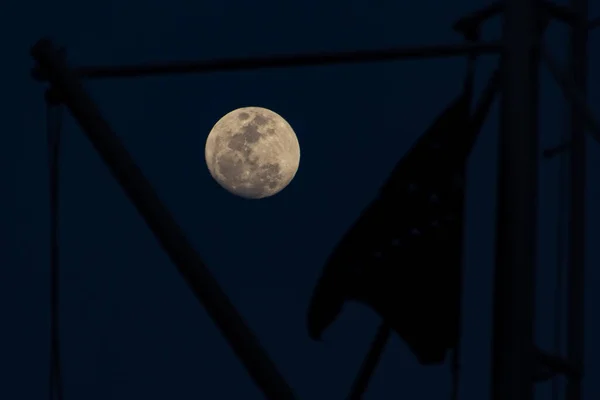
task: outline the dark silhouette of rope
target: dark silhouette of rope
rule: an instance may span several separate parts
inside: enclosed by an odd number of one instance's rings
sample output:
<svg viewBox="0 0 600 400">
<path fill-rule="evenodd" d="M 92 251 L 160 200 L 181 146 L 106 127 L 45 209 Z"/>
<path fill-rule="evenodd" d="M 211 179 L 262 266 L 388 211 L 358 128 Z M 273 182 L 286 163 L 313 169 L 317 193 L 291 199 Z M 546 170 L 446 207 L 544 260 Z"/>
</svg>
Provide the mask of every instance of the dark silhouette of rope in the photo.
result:
<svg viewBox="0 0 600 400">
<path fill-rule="evenodd" d="M 562 315 L 562 309 L 564 302 L 564 284 L 565 242 L 566 238 L 565 231 L 566 227 L 565 225 L 568 206 L 568 172 L 567 163 L 570 152 L 560 152 L 558 179 L 558 208 L 556 224 L 556 272 L 556 279 L 554 291 L 554 348 L 554 355 L 559 356 L 562 350 L 562 330 L 563 326 Z M 561 392 L 560 378 L 555 374 L 552 378 L 552 400 L 559 400 Z M 569 139 L 566 128 L 560 138 L 563 143 Z"/>
<path fill-rule="evenodd" d="M 60 105 L 52 97 L 52 93 L 48 91 L 46 100 L 48 160 L 49 174 L 50 225 L 50 362 L 49 385 L 49 400 L 63 400 L 63 390 L 60 355 L 59 324 L 59 311 L 60 307 L 59 298 L 60 282 L 59 255 L 59 164 L 60 134 L 62 122 Z"/>
<path fill-rule="evenodd" d="M 464 259 L 461 257 L 461 267 L 460 286 L 459 291 L 460 295 L 459 306 L 459 312 L 456 336 L 456 344 L 452 352 L 452 358 L 450 367 L 451 373 L 451 393 L 450 400 L 459 400 L 460 384 L 460 362 L 461 352 L 462 330 L 462 302 L 463 292 L 464 270 Z M 474 88 L 474 84 L 478 54 L 471 54 L 468 58 L 466 74 L 464 81 L 463 91 L 472 99 Z M 468 28 L 464 28 L 462 33 L 468 42 L 475 44 L 480 40 L 480 28 L 478 24 Z M 472 129 L 479 129 L 473 119 L 470 123 Z M 462 212 L 462 218 L 465 218 L 463 210 Z M 469 107 L 473 106 L 469 103 Z"/>
</svg>

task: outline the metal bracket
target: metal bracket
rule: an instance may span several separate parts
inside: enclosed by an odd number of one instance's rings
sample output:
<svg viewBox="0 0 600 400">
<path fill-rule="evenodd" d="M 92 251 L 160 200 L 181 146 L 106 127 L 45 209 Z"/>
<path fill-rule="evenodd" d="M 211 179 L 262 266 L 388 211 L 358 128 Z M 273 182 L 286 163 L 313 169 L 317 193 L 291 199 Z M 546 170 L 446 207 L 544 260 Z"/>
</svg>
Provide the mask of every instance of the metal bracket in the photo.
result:
<svg viewBox="0 0 600 400">
<path fill-rule="evenodd" d="M 551 159 L 560 154 L 571 149 L 571 142 L 569 141 L 554 147 L 547 149 L 543 151 L 543 157 L 547 159 Z"/>
<path fill-rule="evenodd" d="M 48 71 L 42 69 L 38 62 L 36 63 L 31 71 L 31 75 L 34 80 L 41 82 L 45 82 L 50 80 L 50 76 L 48 75 Z M 57 57 L 59 57 L 63 62 L 67 63 L 67 55 L 65 47 L 58 47 L 56 50 Z M 50 42 L 50 39 L 44 39 L 40 41 L 46 41 Z"/>
<path fill-rule="evenodd" d="M 453 29 L 461 34 L 466 35 L 470 31 L 474 29 L 478 29 L 483 22 L 490 18 L 495 16 L 504 10 L 504 6 L 503 1 L 495 1 L 495 2 L 482 9 L 473 12 L 461 18 L 453 24 Z"/>
<path fill-rule="evenodd" d="M 533 380 L 537 383 L 549 380 L 558 375 L 562 375 L 566 377 L 581 377 L 581 370 L 573 365 L 562 357 L 554 355 L 535 347 L 536 369 L 534 372 Z"/>
</svg>

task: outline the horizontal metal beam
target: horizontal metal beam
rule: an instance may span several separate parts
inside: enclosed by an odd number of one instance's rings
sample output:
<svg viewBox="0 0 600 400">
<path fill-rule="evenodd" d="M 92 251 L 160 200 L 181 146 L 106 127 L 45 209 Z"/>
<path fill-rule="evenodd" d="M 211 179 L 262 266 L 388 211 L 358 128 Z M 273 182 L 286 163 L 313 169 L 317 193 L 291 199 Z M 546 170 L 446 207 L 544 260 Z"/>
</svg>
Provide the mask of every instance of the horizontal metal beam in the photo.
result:
<svg viewBox="0 0 600 400">
<path fill-rule="evenodd" d="M 394 48 L 388 49 L 322 53 L 277 55 L 253 58 L 233 58 L 199 61 L 188 61 L 158 64 L 113 66 L 96 66 L 80 67 L 75 69 L 76 74 L 82 78 L 94 79 L 107 78 L 128 78 L 150 76 L 180 74 L 192 74 L 231 71 L 253 70 L 265 68 L 277 68 L 362 63 L 414 59 L 437 58 L 463 56 L 473 54 L 491 54 L 498 53 L 503 49 L 500 41 L 486 43 L 438 45 Z M 32 76 L 38 80 L 47 80 L 41 71 L 34 69 Z"/>
</svg>

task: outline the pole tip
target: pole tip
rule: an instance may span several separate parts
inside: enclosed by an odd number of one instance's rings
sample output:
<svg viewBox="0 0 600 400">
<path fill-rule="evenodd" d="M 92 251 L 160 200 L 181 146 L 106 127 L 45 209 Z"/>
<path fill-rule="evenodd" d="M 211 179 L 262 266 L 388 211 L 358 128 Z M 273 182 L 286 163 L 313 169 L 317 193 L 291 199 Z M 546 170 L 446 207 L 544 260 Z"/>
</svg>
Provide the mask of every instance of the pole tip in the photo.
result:
<svg viewBox="0 0 600 400">
<path fill-rule="evenodd" d="M 50 38 L 44 37 L 37 41 L 30 49 L 31 56 L 35 59 L 36 63 L 31 72 L 32 79 L 39 81 L 48 81 L 48 72 L 44 69 L 48 63 L 48 60 L 53 60 L 53 62 L 66 62 L 66 52 L 65 48 L 56 46 Z"/>
<path fill-rule="evenodd" d="M 40 39 L 31 47 L 30 54 L 35 58 L 37 58 L 41 53 L 53 48 L 55 46 L 50 38 L 45 37 Z"/>
</svg>

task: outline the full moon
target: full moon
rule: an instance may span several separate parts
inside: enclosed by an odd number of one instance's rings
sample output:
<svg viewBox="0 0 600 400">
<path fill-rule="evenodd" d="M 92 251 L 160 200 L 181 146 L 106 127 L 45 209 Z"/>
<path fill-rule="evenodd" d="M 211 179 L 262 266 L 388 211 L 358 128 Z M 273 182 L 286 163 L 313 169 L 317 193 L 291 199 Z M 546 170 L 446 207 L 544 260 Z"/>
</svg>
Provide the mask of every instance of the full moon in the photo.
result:
<svg viewBox="0 0 600 400">
<path fill-rule="evenodd" d="M 212 176 L 223 188 L 240 197 L 251 199 L 258 199 L 272 196 L 284 189 L 293 179 L 299 167 L 300 155 L 300 147 L 295 132 L 285 119 L 273 111 L 259 107 L 243 107 L 230 112 L 221 118 L 214 126 L 208 136 L 205 147 L 205 157 L 208 168 Z"/>
</svg>

